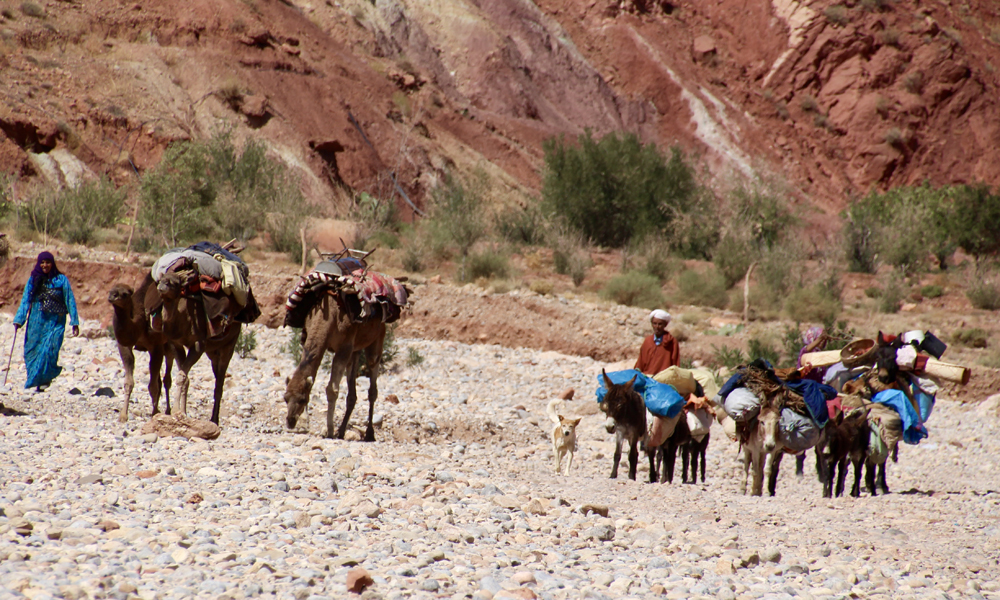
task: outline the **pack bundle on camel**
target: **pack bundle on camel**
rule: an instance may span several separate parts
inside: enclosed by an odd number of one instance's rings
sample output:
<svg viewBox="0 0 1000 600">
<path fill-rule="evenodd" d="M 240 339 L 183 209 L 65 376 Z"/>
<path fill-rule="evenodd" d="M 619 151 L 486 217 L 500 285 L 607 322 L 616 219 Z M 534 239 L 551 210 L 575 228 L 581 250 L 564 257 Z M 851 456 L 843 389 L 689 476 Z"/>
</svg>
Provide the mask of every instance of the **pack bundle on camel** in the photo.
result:
<svg viewBox="0 0 1000 600">
<path fill-rule="evenodd" d="M 375 403 L 377 396 L 377 382 L 387 325 L 397 320 L 408 303 L 409 291 L 399 280 L 369 270 L 364 260 L 371 253 L 358 253 L 345 247 L 344 251 L 320 263 L 295 286 L 286 303 L 285 325 L 301 328 L 302 359 L 286 382 L 285 400 L 287 408 L 286 422 L 289 429 L 294 428 L 308 405 L 313 384 L 324 354 L 328 351 L 334 354 L 330 378 L 326 388 L 327 406 L 327 438 L 334 438 L 334 418 L 340 383 L 346 372 L 348 387 L 344 417 L 336 433 L 337 438 L 344 439 L 357 398 L 358 355 L 364 350 L 366 368 L 370 383 L 368 391 L 369 411 L 364 441 L 375 441 L 373 421 Z"/>
<path fill-rule="evenodd" d="M 161 331 L 167 342 L 174 347 L 179 374 L 177 399 L 180 413 L 186 415 L 190 370 L 204 353 L 209 356 L 215 380 L 214 399 L 211 421 L 218 425 L 226 372 L 243 324 L 253 322 L 260 314 L 249 285 L 248 268 L 238 257 L 226 247 L 206 242 L 202 242 L 189 248 L 168 252 L 154 265 L 152 276 L 157 280 L 157 297 L 147 296 L 147 312 L 152 315 L 152 330 Z"/>
<path fill-rule="evenodd" d="M 113 318 L 112 327 L 125 372 L 124 399 L 119 418 L 120 423 L 127 422 L 131 395 L 134 387 L 135 350 L 148 352 L 150 357 L 148 390 L 152 401 L 152 414 L 158 414 L 161 382 L 160 369 L 166 357 L 166 368 L 162 380 L 162 387 L 165 400 L 165 413 L 170 414 L 169 390 L 171 383 L 171 369 L 175 354 L 173 346 L 167 342 L 162 332 L 155 332 L 150 329 L 144 308 L 147 294 L 157 295 L 156 287 L 151 275 L 147 274 L 136 290 L 126 284 L 117 284 L 109 291 L 108 302 L 113 306 Z"/>
</svg>

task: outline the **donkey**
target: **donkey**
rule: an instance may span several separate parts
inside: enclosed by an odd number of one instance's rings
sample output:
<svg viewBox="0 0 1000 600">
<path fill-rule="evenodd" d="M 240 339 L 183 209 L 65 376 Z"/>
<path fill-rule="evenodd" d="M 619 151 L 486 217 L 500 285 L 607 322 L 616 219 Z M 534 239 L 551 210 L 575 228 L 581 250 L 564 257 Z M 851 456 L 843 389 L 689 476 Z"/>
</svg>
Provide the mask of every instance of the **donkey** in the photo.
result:
<svg viewBox="0 0 1000 600">
<path fill-rule="evenodd" d="M 825 461 L 825 476 L 822 480 L 823 486 L 823 497 L 830 498 L 835 494 L 838 498 L 844 494 L 848 459 L 852 463 L 854 470 L 854 483 L 850 495 L 857 498 L 860 494 L 860 482 L 862 465 L 866 458 L 869 440 L 868 409 L 864 407 L 850 409 L 847 413 L 841 412 L 827 424 L 821 443 L 816 446 L 818 460 Z M 833 486 L 836 474 L 836 487 Z M 824 445 L 827 450 L 823 452 Z"/>
<path fill-rule="evenodd" d="M 682 463 L 682 482 L 692 484 L 697 483 L 698 464 L 700 460 L 702 484 L 705 482 L 707 448 L 709 441 L 709 434 L 705 434 L 701 440 L 696 440 L 691 434 L 686 415 L 682 412 L 672 434 L 657 448 L 652 448 L 654 452 L 659 451 L 656 457 L 657 469 L 660 473 L 659 480 L 664 483 L 672 483 L 676 464 L 677 453 L 680 452 Z"/>
<path fill-rule="evenodd" d="M 602 373 L 607 389 L 607 393 L 601 407 L 615 422 L 616 445 L 610 478 L 617 479 L 623 444 L 626 439 L 629 443 L 629 478 L 635 481 L 639 454 L 638 447 L 640 441 L 645 442 L 647 435 L 647 425 L 645 404 L 641 396 L 633 388 L 637 375 L 625 384 L 614 384 L 602 368 Z M 654 452 L 650 452 L 650 481 L 655 482 Z"/>
<path fill-rule="evenodd" d="M 751 468 L 753 469 L 753 483 L 750 495 L 762 496 L 763 478 L 766 472 L 768 480 L 768 494 L 774 497 L 776 490 L 776 483 L 783 454 L 796 451 L 788 447 L 780 426 L 783 405 L 781 401 L 764 400 L 757 418 L 749 424 L 749 437 L 743 448 L 745 476 L 742 486 L 742 493 L 746 494 L 747 482 Z M 826 480 L 826 462 L 818 459 L 817 463 L 821 470 L 820 478 Z M 819 440 L 819 436 L 810 442 L 813 448 Z M 803 451 L 809 448 L 801 448 L 796 450 Z"/>
<path fill-rule="evenodd" d="M 333 294 L 320 294 L 309 310 L 302 333 L 302 358 L 291 377 L 287 379 L 284 397 L 287 409 L 286 422 L 289 429 L 293 429 L 308 404 L 313 384 L 326 350 L 334 353 L 330 378 L 326 388 L 327 406 L 327 438 L 334 438 L 334 413 L 341 379 L 347 374 L 348 392 L 343 420 L 336 432 L 336 438 L 343 439 L 357 400 L 356 380 L 358 372 L 358 359 L 363 349 L 366 359 L 366 368 L 370 383 L 368 393 L 369 412 L 364 442 L 375 442 L 373 419 L 375 402 L 377 398 L 377 380 L 387 327 L 380 319 L 373 319 L 358 323 L 354 321 L 349 311 L 344 309 Z"/>
<path fill-rule="evenodd" d="M 125 372 L 124 399 L 119 416 L 119 422 L 127 422 L 131 395 L 134 388 L 135 350 L 145 351 L 149 353 L 149 382 L 148 389 L 152 402 L 152 415 L 159 412 L 160 389 L 162 384 L 166 415 L 171 413 L 169 391 L 171 383 L 171 370 L 175 352 L 173 346 L 167 343 L 162 333 L 151 331 L 145 318 L 144 301 L 147 291 L 154 292 L 152 275 L 147 274 L 135 293 L 130 286 L 123 284 L 114 285 L 108 294 L 108 301 L 113 307 L 113 318 L 112 327 Z M 161 381 L 160 370 L 166 357 L 165 372 Z"/>
</svg>

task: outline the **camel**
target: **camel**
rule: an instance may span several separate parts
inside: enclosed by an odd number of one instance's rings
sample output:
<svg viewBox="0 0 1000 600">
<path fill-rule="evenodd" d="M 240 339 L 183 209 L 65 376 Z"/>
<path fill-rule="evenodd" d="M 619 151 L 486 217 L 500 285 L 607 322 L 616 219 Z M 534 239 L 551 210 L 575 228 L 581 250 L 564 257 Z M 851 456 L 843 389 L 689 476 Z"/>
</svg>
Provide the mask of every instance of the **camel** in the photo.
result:
<svg viewBox="0 0 1000 600">
<path fill-rule="evenodd" d="M 135 349 L 148 352 L 150 357 L 148 390 L 152 401 L 152 414 L 158 414 L 161 382 L 160 369 L 166 356 L 166 369 L 162 381 L 166 415 L 170 413 L 169 389 L 171 384 L 171 363 L 175 357 L 173 347 L 165 342 L 164 336 L 160 333 L 150 331 L 145 316 L 143 300 L 153 281 L 148 273 L 135 293 L 130 286 L 123 284 L 116 285 L 109 291 L 108 300 L 113 308 L 113 330 L 125 372 L 124 401 L 120 412 L 119 421 L 123 423 L 127 422 L 131 395 L 134 387 Z"/>
<path fill-rule="evenodd" d="M 369 412 L 364 441 L 375 442 L 373 421 L 374 407 L 377 396 L 377 379 L 386 332 L 386 325 L 377 319 L 355 324 L 348 311 L 339 304 L 337 296 L 329 294 L 320 294 L 308 311 L 302 333 L 302 359 L 287 382 L 284 398 L 287 406 L 286 422 L 289 429 L 293 429 L 308 404 L 313 384 L 324 354 L 328 350 L 334 354 L 330 378 L 326 388 L 327 404 L 327 438 L 333 438 L 335 409 L 341 379 L 347 374 L 348 392 L 343 419 L 336 433 L 337 439 L 343 439 L 357 399 L 356 381 L 358 370 L 358 355 L 364 350 L 370 383 L 368 391 Z"/>
<path fill-rule="evenodd" d="M 209 326 L 202 303 L 180 294 L 187 282 L 184 276 L 173 272 L 168 272 L 162 276 L 156 287 L 162 300 L 163 335 L 176 349 L 176 362 L 180 372 L 179 381 L 178 405 L 180 414 L 186 415 L 190 370 L 204 353 L 209 356 L 215 378 L 214 399 L 211 421 L 218 426 L 225 378 L 242 326 L 239 322 L 230 321 L 219 335 L 209 338 Z"/>
</svg>

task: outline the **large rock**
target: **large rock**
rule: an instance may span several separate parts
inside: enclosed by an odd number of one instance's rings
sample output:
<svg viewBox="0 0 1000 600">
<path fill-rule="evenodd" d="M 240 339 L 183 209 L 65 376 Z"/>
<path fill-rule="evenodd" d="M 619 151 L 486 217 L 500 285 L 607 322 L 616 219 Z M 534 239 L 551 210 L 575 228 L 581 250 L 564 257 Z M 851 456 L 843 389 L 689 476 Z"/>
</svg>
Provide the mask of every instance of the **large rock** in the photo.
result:
<svg viewBox="0 0 1000 600">
<path fill-rule="evenodd" d="M 198 438 L 206 440 L 212 440 L 218 438 L 221 433 L 220 427 L 210 421 L 191 418 L 184 415 L 173 415 L 157 414 L 140 429 L 142 434 L 156 433 L 160 437 L 173 437 Z"/>
</svg>

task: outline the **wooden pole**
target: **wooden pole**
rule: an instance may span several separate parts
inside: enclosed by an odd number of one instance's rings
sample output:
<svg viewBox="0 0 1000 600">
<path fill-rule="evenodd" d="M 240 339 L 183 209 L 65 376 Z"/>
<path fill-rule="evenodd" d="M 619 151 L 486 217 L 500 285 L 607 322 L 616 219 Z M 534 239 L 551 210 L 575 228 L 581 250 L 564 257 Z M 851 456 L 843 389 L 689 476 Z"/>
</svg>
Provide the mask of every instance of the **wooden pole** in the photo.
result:
<svg viewBox="0 0 1000 600">
<path fill-rule="evenodd" d="M 306 275 L 306 267 L 307 249 L 305 233 L 305 227 L 300 228 L 300 234 L 302 250 L 301 267 L 301 275 Z"/>
<path fill-rule="evenodd" d="M 747 271 L 744 284 L 744 297 L 743 320 L 744 324 L 748 324 L 749 302 L 749 292 L 750 280 L 753 270 L 756 265 L 756 262 L 752 262 Z"/>
</svg>

